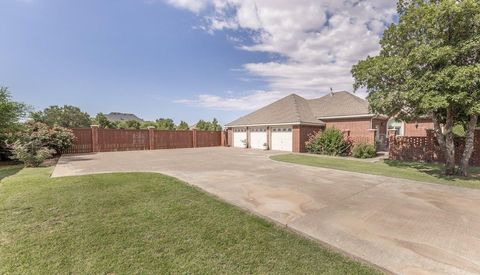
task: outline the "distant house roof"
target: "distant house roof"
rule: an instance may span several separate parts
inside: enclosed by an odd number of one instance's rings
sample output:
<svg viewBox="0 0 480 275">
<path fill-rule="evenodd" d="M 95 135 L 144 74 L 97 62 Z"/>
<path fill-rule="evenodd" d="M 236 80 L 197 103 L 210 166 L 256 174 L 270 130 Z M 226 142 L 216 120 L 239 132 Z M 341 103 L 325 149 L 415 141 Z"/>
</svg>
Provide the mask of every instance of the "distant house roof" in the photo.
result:
<svg viewBox="0 0 480 275">
<path fill-rule="evenodd" d="M 134 121 L 143 122 L 144 120 L 140 118 L 133 114 L 128 113 L 112 112 L 110 113 L 105 115 L 108 120 L 113 122 L 122 121 Z"/>
<path fill-rule="evenodd" d="M 226 126 L 259 125 L 289 124 L 299 124 L 322 125 L 325 123 L 316 119 L 310 108 L 308 101 L 302 97 L 295 94 L 291 94 L 271 104 L 227 124 Z"/>
<path fill-rule="evenodd" d="M 292 124 L 323 125 L 322 119 L 326 120 L 330 118 L 375 116 L 369 110 L 367 101 L 356 96 L 348 92 L 342 91 L 329 94 L 319 98 L 308 100 L 295 94 L 292 94 L 281 99 L 256 111 L 255 111 L 227 124 L 226 126 L 245 126 L 261 125 Z"/>
</svg>

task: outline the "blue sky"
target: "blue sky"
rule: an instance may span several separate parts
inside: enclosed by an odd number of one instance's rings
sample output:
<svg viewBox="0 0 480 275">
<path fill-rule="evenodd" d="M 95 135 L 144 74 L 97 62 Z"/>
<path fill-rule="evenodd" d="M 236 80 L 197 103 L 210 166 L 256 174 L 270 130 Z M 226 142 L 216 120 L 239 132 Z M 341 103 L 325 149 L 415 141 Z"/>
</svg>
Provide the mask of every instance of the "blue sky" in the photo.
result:
<svg viewBox="0 0 480 275">
<path fill-rule="evenodd" d="M 354 61 L 378 50 L 378 38 L 393 14 L 390 6 L 381 1 L 362 7 L 381 9 L 384 13 L 372 12 L 371 17 L 363 17 L 358 32 L 364 32 L 365 39 L 376 41 L 367 47 L 360 41 L 359 48 L 342 49 L 322 48 L 322 40 L 341 30 L 353 29 L 325 14 L 344 13 L 345 8 L 327 1 L 311 14 L 311 19 L 300 10 L 302 20 L 296 20 L 297 13 L 283 1 L 272 3 L 268 1 L 150 0 L 89 0 L 75 1 L 53 0 L 1 0 L 0 5 L 0 84 L 9 87 L 15 100 L 22 101 L 38 109 L 51 105 L 75 105 L 90 113 L 118 111 L 134 113 L 145 119 L 168 117 L 189 122 L 216 117 L 224 123 L 292 92 L 308 97 L 321 96 L 332 86 L 337 90 L 351 88 L 349 69 Z M 283 9 L 282 21 L 271 17 L 271 9 Z M 351 14 L 344 14 L 343 19 L 357 18 L 362 10 L 351 10 Z M 318 32 L 314 37 L 310 35 L 312 28 Z M 347 39 L 348 33 L 336 39 Z"/>
</svg>

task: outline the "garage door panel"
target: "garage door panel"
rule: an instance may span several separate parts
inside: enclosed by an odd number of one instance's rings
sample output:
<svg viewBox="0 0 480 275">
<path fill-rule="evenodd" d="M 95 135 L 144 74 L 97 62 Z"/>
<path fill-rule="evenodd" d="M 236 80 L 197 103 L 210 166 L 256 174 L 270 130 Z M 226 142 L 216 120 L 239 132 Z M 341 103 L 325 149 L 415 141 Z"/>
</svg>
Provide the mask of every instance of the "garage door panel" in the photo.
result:
<svg viewBox="0 0 480 275">
<path fill-rule="evenodd" d="M 293 148 L 293 139 L 292 130 L 291 128 L 283 127 L 274 127 L 276 128 L 272 128 L 271 139 L 271 149 L 274 150 L 285 151 L 289 151 L 291 152 Z"/>
<path fill-rule="evenodd" d="M 262 149 L 264 148 L 264 144 L 267 143 L 267 133 L 266 128 L 255 128 L 250 130 L 250 144 L 251 148 L 256 149 Z"/>
<path fill-rule="evenodd" d="M 234 129 L 233 132 L 233 147 L 238 147 L 243 148 L 244 146 L 243 140 L 246 140 L 247 138 L 247 134 L 245 129 Z"/>
</svg>

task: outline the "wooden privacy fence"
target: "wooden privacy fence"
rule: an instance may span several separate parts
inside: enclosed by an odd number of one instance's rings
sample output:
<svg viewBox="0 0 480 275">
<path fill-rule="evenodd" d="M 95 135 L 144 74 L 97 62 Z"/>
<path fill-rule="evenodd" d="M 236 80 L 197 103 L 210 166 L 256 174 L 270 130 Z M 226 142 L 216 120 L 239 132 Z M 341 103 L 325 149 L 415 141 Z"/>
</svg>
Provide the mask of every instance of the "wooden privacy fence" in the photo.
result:
<svg viewBox="0 0 480 275">
<path fill-rule="evenodd" d="M 391 134 L 389 138 L 389 158 L 393 160 L 418 161 L 425 162 L 444 162 L 445 159 L 439 146 L 435 136 L 432 130 L 427 130 L 427 136 L 396 136 Z M 480 129 L 477 129 L 475 133 L 474 148 L 470 162 L 471 165 L 476 166 L 480 166 Z M 460 161 L 464 148 L 465 142 L 464 138 L 455 138 L 455 144 L 456 152 L 455 156 L 457 163 Z"/>
<path fill-rule="evenodd" d="M 142 150 L 168 149 L 181 148 L 210 147 L 217 146 L 224 146 L 226 139 L 225 131 L 196 131 L 198 130 L 182 131 L 156 130 L 153 128 L 137 130 L 123 129 L 104 129 L 96 126 L 89 128 L 71 129 L 75 137 L 74 145 L 63 152 L 67 154 L 99 152 Z"/>
</svg>

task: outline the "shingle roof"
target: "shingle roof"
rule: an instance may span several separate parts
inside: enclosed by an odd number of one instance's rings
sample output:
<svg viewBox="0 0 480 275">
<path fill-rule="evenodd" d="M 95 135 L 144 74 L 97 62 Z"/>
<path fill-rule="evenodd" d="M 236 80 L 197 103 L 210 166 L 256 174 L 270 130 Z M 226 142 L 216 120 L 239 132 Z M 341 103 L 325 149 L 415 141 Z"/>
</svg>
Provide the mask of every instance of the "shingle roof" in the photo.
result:
<svg viewBox="0 0 480 275">
<path fill-rule="evenodd" d="M 287 123 L 310 124 L 322 124 L 322 119 L 333 117 L 368 115 L 374 115 L 369 112 L 368 102 L 365 100 L 345 91 L 328 94 L 320 98 L 308 100 L 295 94 L 292 94 L 247 115 L 227 124 L 226 126 L 259 125 L 270 125 Z"/>
<path fill-rule="evenodd" d="M 323 124 L 322 122 L 315 118 L 306 99 L 295 94 L 291 94 L 275 102 L 236 120 L 227 124 L 226 126 L 255 125 L 269 125 L 289 123 L 310 124 Z"/>
<path fill-rule="evenodd" d="M 342 92 L 337 92 L 326 95 L 317 99 L 313 99 L 308 101 L 310 105 L 312 111 L 314 115 L 317 119 L 320 118 L 342 116 L 367 115 L 372 115 L 369 111 L 369 105 L 367 101 L 354 95 L 351 93 L 344 91 L 340 91 Z"/>
<path fill-rule="evenodd" d="M 128 121 L 135 120 L 133 121 L 143 122 L 143 119 L 141 119 L 135 115 L 134 114 L 124 113 L 115 112 L 111 112 L 111 113 L 105 115 L 108 120 L 113 122 L 122 121 Z"/>
</svg>

